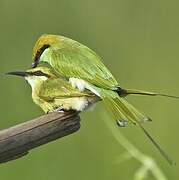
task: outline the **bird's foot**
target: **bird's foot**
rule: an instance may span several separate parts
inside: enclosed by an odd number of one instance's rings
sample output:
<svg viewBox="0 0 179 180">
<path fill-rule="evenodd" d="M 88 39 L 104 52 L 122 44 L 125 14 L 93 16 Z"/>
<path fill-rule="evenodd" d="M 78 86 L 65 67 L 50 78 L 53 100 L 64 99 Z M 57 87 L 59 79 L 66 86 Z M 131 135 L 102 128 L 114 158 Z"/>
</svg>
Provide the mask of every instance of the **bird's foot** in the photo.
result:
<svg viewBox="0 0 179 180">
<path fill-rule="evenodd" d="M 63 106 L 61 106 L 57 108 L 56 107 L 55 112 L 58 112 L 63 113 L 67 112 L 76 113 L 74 112 L 79 113 L 81 112 L 71 109 L 67 110 L 66 108 L 65 110 Z"/>
<path fill-rule="evenodd" d="M 60 106 L 55 109 L 56 112 L 61 112 L 62 114 L 65 110 L 64 111 L 63 106 Z"/>
</svg>

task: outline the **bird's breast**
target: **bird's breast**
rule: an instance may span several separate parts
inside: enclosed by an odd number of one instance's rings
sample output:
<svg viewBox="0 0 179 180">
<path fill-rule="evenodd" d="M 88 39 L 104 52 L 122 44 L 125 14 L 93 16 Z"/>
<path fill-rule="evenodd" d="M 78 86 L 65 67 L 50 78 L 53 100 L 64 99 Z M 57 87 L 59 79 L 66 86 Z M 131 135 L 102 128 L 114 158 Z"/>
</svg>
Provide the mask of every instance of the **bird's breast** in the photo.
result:
<svg viewBox="0 0 179 180">
<path fill-rule="evenodd" d="M 99 100 L 98 98 L 94 97 L 73 97 L 71 98 L 57 99 L 56 98 L 55 103 L 57 107 L 62 106 L 64 110 L 72 110 L 81 111 L 85 110 L 91 106 L 93 104 Z"/>
</svg>

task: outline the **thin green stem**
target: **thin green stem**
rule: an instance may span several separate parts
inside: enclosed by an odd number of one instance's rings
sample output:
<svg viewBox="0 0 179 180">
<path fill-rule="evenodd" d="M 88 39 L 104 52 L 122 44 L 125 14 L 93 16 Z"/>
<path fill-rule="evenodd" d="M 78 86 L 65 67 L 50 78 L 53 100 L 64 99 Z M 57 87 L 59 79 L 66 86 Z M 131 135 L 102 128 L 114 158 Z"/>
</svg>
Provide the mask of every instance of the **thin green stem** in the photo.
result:
<svg viewBox="0 0 179 180">
<path fill-rule="evenodd" d="M 109 128 L 117 142 L 123 146 L 130 154 L 132 157 L 139 161 L 142 165 L 137 171 L 134 176 L 134 179 L 137 180 L 141 180 L 145 179 L 148 175 L 149 170 L 153 175 L 156 180 L 167 180 L 166 176 L 164 174 L 157 164 L 153 158 L 145 154 L 135 147 L 120 131 L 119 127 L 114 124 L 106 115 L 104 115 L 102 116 L 108 128 Z"/>
</svg>

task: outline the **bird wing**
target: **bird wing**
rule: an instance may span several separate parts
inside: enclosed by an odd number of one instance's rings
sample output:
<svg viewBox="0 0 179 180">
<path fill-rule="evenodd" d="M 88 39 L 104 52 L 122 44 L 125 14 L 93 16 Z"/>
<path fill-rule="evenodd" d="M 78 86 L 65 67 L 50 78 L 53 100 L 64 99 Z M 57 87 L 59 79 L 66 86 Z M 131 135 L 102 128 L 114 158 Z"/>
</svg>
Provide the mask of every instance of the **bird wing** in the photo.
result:
<svg viewBox="0 0 179 180">
<path fill-rule="evenodd" d="M 53 101 L 55 99 L 65 98 L 76 97 L 80 97 L 85 96 L 92 97 L 96 96 L 93 93 L 87 90 L 86 90 L 82 92 L 75 88 L 73 88 L 69 82 L 61 79 L 59 78 L 55 78 L 57 79 L 50 79 L 45 81 L 42 85 L 40 89 L 39 94 L 40 98 L 41 98 L 47 101 Z"/>
<path fill-rule="evenodd" d="M 55 70 L 58 73 L 64 77 L 70 78 L 71 77 L 82 79 L 96 86 L 106 89 L 116 90 L 118 86 L 118 83 L 110 72 L 105 66 L 102 62 L 100 57 L 93 51 L 87 47 L 73 40 L 66 38 L 65 37 L 61 46 L 60 45 L 56 47 L 49 47 L 49 49 L 44 52 L 40 59 L 41 62 L 44 61 L 50 64 Z"/>
</svg>

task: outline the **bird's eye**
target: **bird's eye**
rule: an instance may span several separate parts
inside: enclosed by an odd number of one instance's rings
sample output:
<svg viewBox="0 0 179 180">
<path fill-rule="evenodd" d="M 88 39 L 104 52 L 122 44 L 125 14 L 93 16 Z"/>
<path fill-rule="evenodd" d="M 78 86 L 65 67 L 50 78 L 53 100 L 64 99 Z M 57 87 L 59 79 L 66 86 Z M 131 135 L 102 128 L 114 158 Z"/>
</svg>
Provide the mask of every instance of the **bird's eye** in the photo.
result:
<svg viewBox="0 0 179 180">
<path fill-rule="evenodd" d="M 49 75 L 41 71 L 38 71 L 31 73 L 35 76 L 44 76 L 49 78 Z"/>
<path fill-rule="evenodd" d="M 35 56 L 34 61 L 32 64 L 32 68 L 35 68 L 39 63 L 39 61 L 40 57 L 45 50 L 46 49 L 50 47 L 50 45 L 49 44 L 45 44 L 39 49 L 38 49 Z"/>
<path fill-rule="evenodd" d="M 41 52 L 42 52 L 46 49 L 50 47 L 50 45 L 49 44 L 45 44 L 38 50 Z"/>
</svg>

